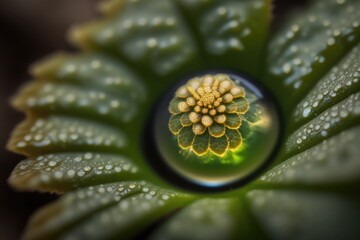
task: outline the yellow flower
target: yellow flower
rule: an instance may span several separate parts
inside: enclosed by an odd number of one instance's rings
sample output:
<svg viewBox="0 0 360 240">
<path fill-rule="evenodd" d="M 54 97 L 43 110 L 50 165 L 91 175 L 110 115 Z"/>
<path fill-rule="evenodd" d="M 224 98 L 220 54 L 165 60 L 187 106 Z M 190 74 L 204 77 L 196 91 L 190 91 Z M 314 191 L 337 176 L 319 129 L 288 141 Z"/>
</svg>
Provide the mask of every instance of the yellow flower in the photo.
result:
<svg viewBox="0 0 360 240">
<path fill-rule="evenodd" d="M 250 106 L 245 97 L 245 90 L 239 86 L 226 74 L 217 74 L 215 75 L 207 75 L 193 78 L 177 90 L 175 96 L 170 103 L 169 111 L 172 115 L 169 121 L 169 127 L 172 133 L 178 137 L 179 146 L 184 149 L 189 149 L 198 155 L 202 155 L 210 151 L 215 154 L 220 156 L 225 154 L 230 149 L 237 149 L 240 145 L 242 141 L 242 137 L 239 131 L 242 121 L 242 116 L 248 111 Z M 210 142 L 217 142 L 220 144 L 210 144 Z"/>
</svg>

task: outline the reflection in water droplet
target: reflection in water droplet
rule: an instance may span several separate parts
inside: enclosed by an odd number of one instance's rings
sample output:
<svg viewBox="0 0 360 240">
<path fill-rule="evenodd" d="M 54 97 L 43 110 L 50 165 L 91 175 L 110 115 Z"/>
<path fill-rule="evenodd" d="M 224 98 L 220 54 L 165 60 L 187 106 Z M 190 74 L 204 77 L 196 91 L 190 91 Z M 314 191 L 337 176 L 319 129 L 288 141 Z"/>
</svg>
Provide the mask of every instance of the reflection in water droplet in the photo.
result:
<svg viewBox="0 0 360 240">
<path fill-rule="evenodd" d="M 249 80 L 232 73 L 225 74 L 234 82 L 237 89 L 245 89 L 245 98 L 249 105 L 248 109 L 240 114 L 242 121 L 237 129 L 226 128 L 225 134 L 220 137 L 211 133 L 211 126 L 202 131 L 192 126 L 198 123 L 198 116 L 190 116 L 194 121 L 186 121 L 181 115 L 189 114 L 193 111 L 198 113 L 202 116 L 211 116 L 195 109 L 194 100 L 190 98 L 186 107 L 187 94 L 181 86 L 189 84 L 188 80 L 194 78 L 188 78 L 169 91 L 167 95 L 162 98 L 157 108 L 154 116 L 151 136 L 155 139 L 153 147 L 157 150 L 157 157 L 149 156 L 149 161 L 154 165 L 161 175 L 165 176 L 169 181 L 179 185 L 185 185 L 199 189 L 221 189 L 237 184 L 244 183 L 255 176 L 268 161 L 275 149 L 279 138 L 279 118 L 273 101 L 259 87 Z M 242 138 L 241 144 L 235 144 L 231 147 L 234 138 L 232 130 L 237 130 L 240 135 L 234 136 Z M 171 105 L 169 110 L 169 103 L 179 96 L 185 98 L 172 105 L 179 107 L 172 112 Z M 224 152 L 216 153 L 216 149 L 221 144 L 229 145 Z M 198 141 L 198 137 L 205 138 L 208 146 L 200 146 L 200 150 L 194 144 L 204 145 L 204 139 Z M 207 74 L 200 74 L 193 77 L 202 77 Z M 217 99 L 208 99 L 210 104 Z M 230 116 L 228 109 L 223 114 Z M 210 73 L 214 77 L 219 73 Z M 177 122 L 172 122 L 177 115 Z M 171 126 L 171 124 L 179 124 L 179 126 Z M 182 134 L 185 129 L 190 131 Z M 212 122 L 216 123 L 215 116 Z M 149 149 L 149 145 L 144 147 Z"/>
</svg>

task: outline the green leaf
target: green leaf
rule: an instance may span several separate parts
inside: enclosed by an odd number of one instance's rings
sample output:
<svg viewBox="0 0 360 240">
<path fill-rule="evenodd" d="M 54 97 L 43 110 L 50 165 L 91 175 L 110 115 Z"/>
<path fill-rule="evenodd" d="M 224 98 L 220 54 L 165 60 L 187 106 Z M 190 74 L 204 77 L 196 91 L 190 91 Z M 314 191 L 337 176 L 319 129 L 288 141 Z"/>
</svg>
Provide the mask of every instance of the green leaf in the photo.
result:
<svg viewBox="0 0 360 240">
<path fill-rule="evenodd" d="M 94 88 L 103 90 L 111 94 L 130 98 L 134 101 L 144 100 L 145 96 L 145 89 L 139 78 L 123 64 L 120 61 L 100 53 L 88 53 L 78 54 L 58 53 L 36 64 L 32 69 L 31 73 L 41 81 L 49 81 L 57 83 L 65 83 L 83 87 L 87 87 L 90 86 Z"/>
<path fill-rule="evenodd" d="M 158 220 L 162 217 L 171 213 L 189 202 L 189 199 L 183 195 L 178 195 L 171 191 L 154 187 L 150 189 L 149 193 L 144 193 L 144 192 L 133 195 L 121 201 L 117 204 L 87 219 L 81 224 L 64 235 L 65 239 L 73 238 L 82 239 L 99 239 L 103 238 L 107 239 L 114 238 L 129 238 L 138 234 L 139 230 L 149 226 L 153 222 Z M 101 231 L 96 230 L 101 228 Z"/>
<path fill-rule="evenodd" d="M 206 199 L 199 200 L 183 209 L 158 229 L 149 239 L 190 239 L 199 240 L 206 239 L 210 240 L 223 239 L 236 239 L 239 235 L 243 237 L 247 236 L 246 228 L 252 228 L 249 226 L 245 226 L 250 223 L 243 221 L 242 217 L 246 217 L 246 215 L 243 211 L 242 207 L 240 203 L 240 199 L 235 198 L 229 199 L 220 199 L 204 198 Z"/>
<path fill-rule="evenodd" d="M 313 89 L 309 93 L 297 106 L 293 116 L 294 124 L 298 125 L 312 119 L 321 112 L 342 100 L 348 96 L 360 90 L 360 46 L 358 45 L 353 48 L 347 56 L 342 59 L 340 63 L 333 67 L 329 73 L 317 83 Z"/>
<path fill-rule="evenodd" d="M 360 8 L 360 2 L 356 0 L 341 1 L 335 0 L 327 1 L 313 1 L 312 5 L 307 11 L 287 20 L 285 25 L 271 41 L 269 47 L 268 66 L 268 82 L 263 82 L 274 92 L 280 103 L 287 111 L 292 111 L 291 107 L 308 91 L 313 87 L 316 82 L 354 46 L 359 43 L 360 37 L 360 23 L 359 25 L 360 12 L 356 10 Z"/>
<path fill-rule="evenodd" d="M 12 151 L 19 152 L 28 156 L 41 155 L 46 153 L 50 153 L 66 151 L 95 151 L 118 152 L 125 148 L 128 142 L 126 137 L 120 130 L 107 125 L 100 124 L 96 122 L 72 117 L 58 116 L 55 115 L 44 118 L 30 118 L 18 126 L 14 131 L 9 142 L 8 146 Z"/>
<path fill-rule="evenodd" d="M 61 193 L 81 187 L 95 185 L 102 183 L 113 182 L 128 180 L 139 180 L 144 179 L 144 175 L 140 173 L 138 167 L 133 164 L 133 162 L 119 155 L 107 154 L 79 153 L 62 153 L 58 154 L 51 154 L 37 157 L 22 161 L 16 166 L 9 179 L 10 184 L 15 188 L 21 190 L 35 190 Z"/>
<path fill-rule="evenodd" d="M 243 138 L 246 138 L 251 132 L 251 122 L 250 122 L 245 119 L 242 122 L 241 126 L 239 130 L 239 131 Z"/>
<path fill-rule="evenodd" d="M 271 239 L 356 239 L 360 237 L 359 227 L 360 221 L 359 196 L 354 195 L 350 196 L 346 196 L 330 193 L 277 190 L 254 190 L 247 194 L 250 207 L 256 218 Z"/>
<path fill-rule="evenodd" d="M 137 1 L 126 0 L 121 3 L 122 7 L 115 13 L 110 15 L 102 21 L 92 23 L 74 28 L 71 35 L 72 39 L 84 49 L 96 49 L 121 58 L 128 62 L 137 69 L 161 76 L 167 75 L 185 67 L 198 66 L 198 57 L 196 48 L 193 41 L 189 35 L 186 27 L 174 7 L 172 1 L 162 0 L 155 0 L 149 1 L 145 0 Z"/>
<path fill-rule="evenodd" d="M 285 144 L 286 151 L 286 155 L 300 152 L 336 134 L 345 129 L 355 125 L 359 124 L 360 118 L 360 92 L 351 95 L 344 100 L 323 112 L 318 116 L 306 124 L 301 127 L 292 134 L 291 134 Z"/>
<path fill-rule="evenodd" d="M 55 202 L 37 212 L 30 222 L 24 235 L 24 239 L 125 239 L 143 237 L 174 239 L 180 238 L 193 239 L 330 239 L 359 238 L 359 195 L 353 191 L 360 179 L 357 142 L 359 134 L 359 46 L 350 50 L 360 42 L 359 10 L 360 2 L 355 0 L 318 0 L 302 15 L 286 21 L 286 26 L 271 40 L 268 57 L 264 56 L 271 6 L 270 0 L 171 0 L 112 0 L 103 5 L 104 20 L 77 27 L 72 31 L 72 39 L 83 48 L 83 54 L 59 54 L 35 66 L 32 71 L 36 81 L 27 85 L 14 100 L 14 106 L 27 113 L 28 119 L 16 128 L 9 143 L 9 149 L 29 157 L 15 168 L 9 180 L 16 189 L 48 191 L 59 193 L 71 191 Z M 197 197 L 178 193 L 160 179 L 152 175 L 142 154 L 143 131 L 158 99 L 168 93 L 168 88 L 188 74 L 211 69 L 233 70 L 256 77 L 258 82 L 264 84 L 277 99 L 286 118 L 284 140 L 281 144 L 280 153 L 275 156 L 280 165 L 268 170 L 260 179 L 236 191 L 227 192 L 226 199 L 218 195 L 205 194 Z M 177 97 L 170 103 L 169 112 L 175 115 L 170 119 L 170 129 L 179 135 L 177 141 L 182 148 L 190 148 L 200 155 L 210 150 L 226 163 L 226 149 L 237 149 L 265 109 L 259 108 L 257 96 L 246 94 L 247 103 L 241 99 L 233 101 L 237 110 L 249 108 L 245 115 L 227 114 L 227 126 L 235 129 L 226 129 L 224 136 L 214 138 L 224 131 L 215 125 L 203 134 L 195 136 L 185 114 L 179 114 Z M 263 78 L 263 59 L 267 59 L 266 73 Z M 150 184 L 151 181 L 167 187 L 166 189 Z M 305 110 L 310 104 L 313 110 Z M 285 190 L 269 190 L 281 187 Z"/>
<path fill-rule="evenodd" d="M 128 238 L 137 234 L 139 230 L 144 228 L 154 221 L 192 200 L 188 196 L 180 194 L 157 187 L 141 182 L 120 182 L 110 184 L 93 186 L 81 189 L 66 195 L 40 211 L 32 218 L 25 234 L 25 239 L 52 239 L 55 237 L 61 239 L 78 239 L 82 238 L 91 239 L 106 239 L 119 237 Z"/>
<path fill-rule="evenodd" d="M 260 120 L 263 114 L 264 109 L 258 104 L 256 103 L 252 103 L 254 104 L 251 104 L 247 112 L 243 115 L 244 119 L 252 123 L 254 123 Z"/>
<path fill-rule="evenodd" d="M 180 11 L 184 18 L 187 22 L 198 44 L 197 46 L 201 53 L 203 59 L 206 59 L 206 67 L 210 67 L 234 69 L 253 75 L 258 76 L 261 64 L 267 38 L 269 19 L 270 21 L 271 3 L 267 0 L 247 0 L 243 1 L 229 0 L 218 1 L 214 0 L 205 1 L 199 0 L 175 0 L 180 7 Z"/>
<path fill-rule="evenodd" d="M 134 102 L 127 98 L 109 93 L 102 90 L 71 85 L 46 82 L 33 82 L 22 89 L 22 90 L 13 101 L 14 106 L 21 110 L 26 111 L 30 110 L 39 114 L 46 114 L 55 113 L 70 114 L 76 116 L 86 118 L 95 119 L 100 122 L 110 123 L 115 125 L 120 123 L 129 122 L 134 116 L 138 109 Z"/>
<path fill-rule="evenodd" d="M 169 109 L 170 113 L 175 114 L 181 113 L 180 112 L 178 108 L 178 106 L 179 102 L 183 101 L 179 98 L 172 98 L 171 102 L 170 100 Z"/>
<path fill-rule="evenodd" d="M 230 110 L 231 108 L 231 112 L 237 112 L 242 114 L 246 113 L 249 109 L 249 104 L 247 100 L 246 102 L 246 99 L 242 97 L 243 98 L 237 98 L 233 100 L 233 102 L 228 105 L 227 108 L 228 109 Z"/>
<path fill-rule="evenodd" d="M 272 169 L 260 178 L 260 184 L 280 185 L 313 186 L 334 186 L 346 184 L 353 184 L 360 180 L 360 161 L 358 161 L 360 153 L 360 150 L 357 144 L 360 140 L 360 127 L 355 127 L 342 132 L 339 134 L 321 143 L 290 158 Z"/>
</svg>

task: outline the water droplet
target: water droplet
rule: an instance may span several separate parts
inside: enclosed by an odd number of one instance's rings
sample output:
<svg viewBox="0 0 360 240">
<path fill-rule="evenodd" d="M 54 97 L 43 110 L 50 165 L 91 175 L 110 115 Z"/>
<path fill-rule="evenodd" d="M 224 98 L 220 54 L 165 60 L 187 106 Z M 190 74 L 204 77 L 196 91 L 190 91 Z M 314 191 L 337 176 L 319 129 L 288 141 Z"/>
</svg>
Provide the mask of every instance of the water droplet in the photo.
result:
<svg viewBox="0 0 360 240">
<path fill-rule="evenodd" d="M 223 189 L 231 186 L 243 184 L 253 178 L 256 174 L 268 161 L 276 148 L 280 133 L 279 118 L 273 101 L 260 86 L 250 80 L 233 73 L 208 73 L 196 75 L 181 82 L 172 88 L 159 103 L 149 132 L 145 139 L 155 138 L 154 146 L 150 146 L 148 140 L 144 143 L 145 150 L 150 162 L 158 172 L 170 181 L 182 187 L 208 191 Z M 169 126 L 174 123 L 168 121 L 175 116 L 178 126 Z M 200 90 L 197 76 L 204 80 L 200 82 Z M 243 110 L 241 104 L 246 102 L 247 106 Z M 171 114 L 169 110 L 169 103 L 176 98 L 170 107 Z M 180 88 L 185 85 L 191 86 L 192 90 L 188 87 Z M 239 116 L 241 121 L 236 122 Z M 228 85 L 227 79 L 231 80 Z M 218 91 L 215 94 L 215 87 Z M 224 105 L 224 109 L 219 108 Z M 201 109 L 196 109 L 198 105 Z"/>
<path fill-rule="evenodd" d="M 306 107 L 303 112 L 303 116 L 306 117 L 310 114 L 311 110 L 311 107 Z"/>
</svg>

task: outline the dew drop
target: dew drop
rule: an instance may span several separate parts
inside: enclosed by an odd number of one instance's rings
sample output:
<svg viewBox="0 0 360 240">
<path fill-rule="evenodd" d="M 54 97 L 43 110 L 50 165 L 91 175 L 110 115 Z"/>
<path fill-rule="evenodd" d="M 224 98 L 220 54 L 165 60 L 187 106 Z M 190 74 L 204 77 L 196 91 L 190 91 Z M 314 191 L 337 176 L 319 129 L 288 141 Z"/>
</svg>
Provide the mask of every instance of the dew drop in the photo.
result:
<svg viewBox="0 0 360 240">
<path fill-rule="evenodd" d="M 310 114 L 311 110 L 311 107 L 306 107 L 303 111 L 303 116 L 306 117 Z"/>
<path fill-rule="evenodd" d="M 182 81 L 168 91 L 158 104 L 148 129 L 144 148 L 149 161 L 156 171 L 170 182 L 181 187 L 193 190 L 206 191 L 218 191 L 242 185 L 255 177 L 269 161 L 276 150 L 280 134 L 280 120 L 274 102 L 258 84 L 233 72 L 220 73 L 214 72 L 207 72 L 194 75 Z M 186 98 L 191 97 L 196 98 L 197 105 L 190 104 L 187 108 L 178 108 L 180 102 L 186 104 Z M 182 92 L 181 96 L 175 94 L 180 87 L 188 84 L 197 91 Z M 194 115 L 199 114 L 203 116 L 199 121 L 193 117 L 188 121 L 188 114 L 194 109 Z M 171 127 L 170 118 L 179 119 L 178 126 Z M 218 120 L 217 115 L 225 115 L 226 122 Z M 211 111 L 213 109 L 218 111 L 223 104 L 226 110 L 221 112 Z M 178 98 L 173 105 L 169 108 L 169 104 L 174 98 Z M 203 109 L 199 112 L 195 109 L 198 105 Z M 226 83 L 220 84 L 230 78 L 230 85 Z M 201 125 L 206 117 L 206 125 Z M 234 98 L 225 95 L 232 93 Z M 203 80 L 196 84 L 191 79 L 196 81 Z M 207 107 L 209 111 L 202 111 Z M 219 93 L 214 93 L 216 88 Z M 148 143 L 153 142 L 154 146 Z M 205 86 L 210 84 L 210 88 Z M 198 88 L 203 86 L 203 90 Z"/>
</svg>

